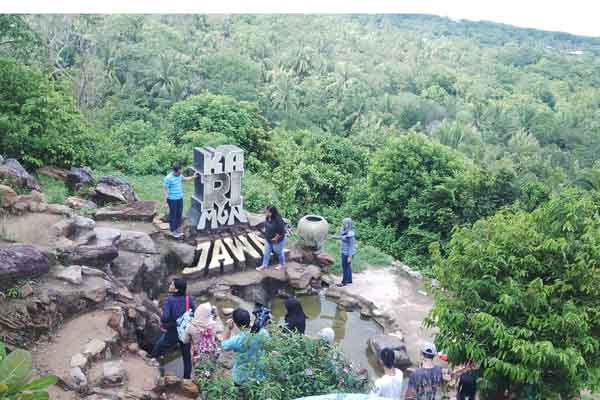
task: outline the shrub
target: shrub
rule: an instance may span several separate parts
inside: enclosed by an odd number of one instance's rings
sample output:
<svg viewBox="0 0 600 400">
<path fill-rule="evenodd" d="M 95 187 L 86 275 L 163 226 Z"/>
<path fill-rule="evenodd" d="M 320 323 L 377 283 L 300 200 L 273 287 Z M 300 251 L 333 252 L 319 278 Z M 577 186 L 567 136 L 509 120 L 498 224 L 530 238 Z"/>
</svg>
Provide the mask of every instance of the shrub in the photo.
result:
<svg viewBox="0 0 600 400">
<path fill-rule="evenodd" d="M 32 358 L 30 353 L 24 350 L 18 349 L 7 355 L 4 344 L 0 342 L 0 399 L 14 400 L 27 399 L 48 399 L 47 387 L 57 383 L 58 379 L 54 376 L 45 376 L 31 381 L 32 369 Z"/>
<path fill-rule="evenodd" d="M 263 356 L 247 367 L 251 370 L 259 368 L 264 371 L 265 378 L 259 382 L 251 379 L 236 389 L 232 384 L 230 379 L 213 372 L 215 368 L 201 364 L 197 369 L 199 378 L 197 382 L 203 392 L 214 394 L 210 398 L 256 400 L 272 399 L 285 400 L 308 396 L 338 392 L 353 393 L 364 393 L 368 388 L 368 382 L 366 378 L 355 371 L 337 346 L 332 346 L 324 341 L 312 339 L 304 335 L 283 333 L 279 328 L 272 328 L 269 336 L 261 336 Z M 210 371 L 208 378 L 204 371 Z"/>
<path fill-rule="evenodd" d="M 76 164 L 87 164 L 94 159 L 94 136 L 86 127 L 80 115 L 75 108 L 72 97 L 66 93 L 65 89 L 34 69 L 19 64 L 10 59 L 0 59 L 0 147 L 4 155 L 22 160 L 28 167 L 38 167 L 46 164 L 67 167 Z"/>
<path fill-rule="evenodd" d="M 574 398 L 584 387 L 596 390 L 600 387 L 600 294 L 599 286 L 600 268 L 600 222 L 597 217 L 600 210 L 600 199 L 580 191 L 568 190 L 532 212 L 502 212 L 455 232 L 447 247 L 447 257 L 442 257 L 438 252 L 435 258 L 435 272 L 443 289 L 436 292 L 436 302 L 428 323 L 439 330 L 436 341 L 455 364 L 473 359 L 483 370 L 481 386 L 486 397 L 508 390 L 519 398 L 545 399 Z"/>
</svg>

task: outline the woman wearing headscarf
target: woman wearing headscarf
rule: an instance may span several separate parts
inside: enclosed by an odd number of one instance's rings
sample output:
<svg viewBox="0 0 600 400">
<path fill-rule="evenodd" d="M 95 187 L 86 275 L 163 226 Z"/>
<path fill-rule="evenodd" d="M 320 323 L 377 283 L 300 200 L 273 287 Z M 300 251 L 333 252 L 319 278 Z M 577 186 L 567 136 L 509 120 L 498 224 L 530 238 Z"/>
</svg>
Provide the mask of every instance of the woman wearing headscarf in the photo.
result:
<svg viewBox="0 0 600 400">
<path fill-rule="evenodd" d="M 191 343 L 191 352 L 194 365 L 199 361 L 213 361 L 215 355 L 217 345 L 216 340 L 216 323 L 213 317 L 213 306 L 208 302 L 199 305 L 194 312 L 194 317 L 188 326 L 183 342 L 186 343 Z"/>
<path fill-rule="evenodd" d="M 342 222 L 342 227 L 339 235 L 334 235 L 332 239 L 341 240 L 341 259 L 343 274 L 342 282 L 337 286 L 344 286 L 352 283 L 352 261 L 353 257 L 356 252 L 356 241 L 355 234 L 352 228 L 353 223 L 351 218 L 344 218 Z"/>
<path fill-rule="evenodd" d="M 284 303 L 287 313 L 285 317 L 285 326 L 289 331 L 297 333 L 304 334 L 306 329 L 306 316 L 303 310 L 301 303 L 295 298 L 289 298 Z"/>
</svg>

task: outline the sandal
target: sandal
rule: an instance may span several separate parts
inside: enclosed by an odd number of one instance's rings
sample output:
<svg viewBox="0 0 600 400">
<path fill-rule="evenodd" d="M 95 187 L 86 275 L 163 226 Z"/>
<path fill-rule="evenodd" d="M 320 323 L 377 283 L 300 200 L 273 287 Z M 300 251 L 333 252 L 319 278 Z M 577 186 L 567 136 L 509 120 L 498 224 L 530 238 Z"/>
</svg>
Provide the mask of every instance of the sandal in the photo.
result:
<svg viewBox="0 0 600 400">
<path fill-rule="evenodd" d="M 261 272 L 262 272 L 267 268 L 263 266 L 259 266 L 261 267 L 257 267 L 256 270 L 256 271 Z"/>
</svg>

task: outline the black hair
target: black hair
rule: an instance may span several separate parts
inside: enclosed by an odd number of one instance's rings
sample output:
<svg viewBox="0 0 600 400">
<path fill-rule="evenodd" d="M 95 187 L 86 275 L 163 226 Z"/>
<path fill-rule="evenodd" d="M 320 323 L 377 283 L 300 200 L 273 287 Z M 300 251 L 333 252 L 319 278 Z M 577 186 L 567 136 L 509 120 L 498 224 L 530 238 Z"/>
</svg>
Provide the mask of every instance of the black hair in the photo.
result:
<svg viewBox="0 0 600 400">
<path fill-rule="evenodd" d="M 389 348 L 385 348 L 380 351 L 380 359 L 383 364 L 386 368 L 390 369 L 394 368 L 395 360 L 395 354 L 393 350 Z"/>
<path fill-rule="evenodd" d="M 177 295 L 181 296 L 185 296 L 186 294 L 187 288 L 187 284 L 185 280 L 181 278 L 175 278 L 173 281 L 174 285 L 177 290 Z"/>
<path fill-rule="evenodd" d="M 180 163 L 177 162 L 173 164 L 172 168 L 173 172 L 177 172 L 181 171 L 182 168 Z"/>
<path fill-rule="evenodd" d="M 249 328 L 250 324 L 250 313 L 246 310 L 242 308 L 236 308 L 233 312 L 233 320 L 236 325 L 240 328 Z"/>
<path fill-rule="evenodd" d="M 265 208 L 271 213 L 271 219 L 272 221 L 281 222 L 279 221 L 283 222 L 283 219 L 280 214 L 277 208 L 273 205 L 270 205 Z"/>
</svg>

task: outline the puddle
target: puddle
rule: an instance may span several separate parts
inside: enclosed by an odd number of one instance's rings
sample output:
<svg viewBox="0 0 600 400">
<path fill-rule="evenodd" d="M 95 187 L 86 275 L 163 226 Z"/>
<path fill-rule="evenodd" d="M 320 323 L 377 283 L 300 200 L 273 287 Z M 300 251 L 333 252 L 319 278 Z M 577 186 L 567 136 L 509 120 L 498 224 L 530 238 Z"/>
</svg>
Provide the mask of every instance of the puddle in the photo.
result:
<svg viewBox="0 0 600 400">
<path fill-rule="evenodd" d="M 306 335 L 316 337 L 319 331 L 326 327 L 332 328 L 336 335 L 335 340 L 341 347 L 347 358 L 359 368 L 366 368 L 370 378 L 381 376 L 382 372 L 377 365 L 376 358 L 368 348 L 367 341 L 370 337 L 382 333 L 381 327 L 372 320 L 361 318 L 359 311 L 345 311 L 335 303 L 329 300 L 323 294 L 310 296 L 300 296 L 299 299 L 308 318 L 306 326 Z M 165 359 L 169 360 L 164 366 L 165 374 L 177 375 L 181 377 L 183 373 L 183 365 L 178 350 Z M 221 319 L 225 320 L 221 310 L 225 308 L 234 308 L 240 306 L 252 311 L 253 305 L 246 302 L 239 303 L 231 300 L 213 300 L 212 303 L 218 308 Z M 271 305 L 273 317 L 275 323 L 283 320 L 285 316 L 284 298 L 274 298 Z M 207 299 L 198 299 L 199 303 Z"/>
</svg>

